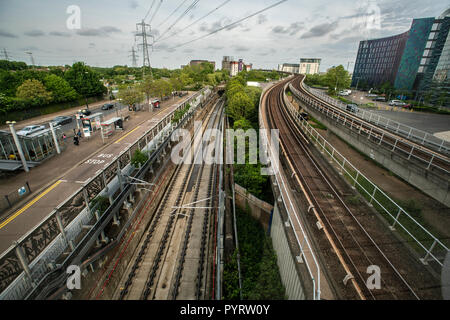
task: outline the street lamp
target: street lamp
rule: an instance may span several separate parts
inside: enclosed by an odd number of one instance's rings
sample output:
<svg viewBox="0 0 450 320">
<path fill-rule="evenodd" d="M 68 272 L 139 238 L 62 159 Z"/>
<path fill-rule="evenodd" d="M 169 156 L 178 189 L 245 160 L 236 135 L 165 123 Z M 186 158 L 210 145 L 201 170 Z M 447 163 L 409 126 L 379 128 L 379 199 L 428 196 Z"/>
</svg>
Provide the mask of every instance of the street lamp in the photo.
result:
<svg viewBox="0 0 450 320">
<path fill-rule="evenodd" d="M 27 172 L 29 172 L 29 170 L 21 145 L 14 127 L 15 121 L 6 121 L 6 124 L 8 124 L 10 128 L 12 136 L 19 154 L 21 160 L 23 165 L 24 170 Z"/>
</svg>

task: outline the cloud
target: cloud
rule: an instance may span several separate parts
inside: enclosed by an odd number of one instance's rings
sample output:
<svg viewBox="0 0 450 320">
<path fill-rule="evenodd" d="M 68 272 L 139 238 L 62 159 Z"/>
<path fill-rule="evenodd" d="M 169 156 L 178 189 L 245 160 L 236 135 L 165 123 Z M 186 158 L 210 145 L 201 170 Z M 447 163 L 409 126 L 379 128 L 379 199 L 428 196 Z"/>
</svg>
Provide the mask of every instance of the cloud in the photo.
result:
<svg viewBox="0 0 450 320">
<path fill-rule="evenodd" d="M 46 34 L 43 31 L 39 30 L 32 30 L 30 31 L 24 32 L 25 35 L 32 37 L 38 37 L 43 36 Z"/>
<path fill-rule="evenodd" d="M 48 34 L 52 36 L 65 37 L 71 37 L 71 34 L 66 32 L 54 31 L 53 31 Z"/>
<path fill-rule="evenodd" d="M 4 31 L 0 30 L 0 37 L 16 38 L 18 38 L 18 36 L 14 34 Z"/>
<path fill-rule="evenodd" d="M 265 15 L 261 14 L 258 17 L 258 21 L 256 22 L 260 25 L 263 24 L 268 21 L 267 17 Z"/>
<path fill-rule="evenodd" d="M 272 32 L 278 34 L 287 34 L 291 35 L 291 36 L 296 34 L 305 27 L 303 22 L 294 22 L 296 23 L 291 23 L 291 25 L 290 26 L 286 28 L 282 26 L 274 26 L 276 27 L 272 28 Z"/>
<path fill-rule="evenodd" d="M 221 50 L 225 47 L 221 46 L 209 45 L 211 46 L 206 47 L 206 50 L 215 50 L 213 51 Z"/>
<path fill-rule="evenodd" d="M 115 33 L 119 33 L 122 31 L 121 30 L 115 27 L 111 26 L 103 26 L 105 27 L 95 28 L 88 28 L 77 30 L 77 34 L 81 36 L 87 36 L 102 37 L 109 36 L 109 34 Z"/>
<path fill-rule="evenodd" d="M 129 2 L 129 7 L 132 9 L 136 9 L 139 5 L 136 0 L 132 0 L 130 1 Z"/>
<path fill-rule="evenodd" d="M 250 48 L 244 46 L 238 45 L 234 46 L 233 45 L 234 50 L 238 52 L 245 52 L 250 50 Z"/>
<path fill-rule="evenodd" d="M 327 34 L 336 29 L 337 25 L 338 25 L 338 21 L 334 21 L 336 22 L 329 23 L 325 23 L 315 26 L 305 33 L 299 38 L 303 39 L 321 37 Z"/>
</svg>

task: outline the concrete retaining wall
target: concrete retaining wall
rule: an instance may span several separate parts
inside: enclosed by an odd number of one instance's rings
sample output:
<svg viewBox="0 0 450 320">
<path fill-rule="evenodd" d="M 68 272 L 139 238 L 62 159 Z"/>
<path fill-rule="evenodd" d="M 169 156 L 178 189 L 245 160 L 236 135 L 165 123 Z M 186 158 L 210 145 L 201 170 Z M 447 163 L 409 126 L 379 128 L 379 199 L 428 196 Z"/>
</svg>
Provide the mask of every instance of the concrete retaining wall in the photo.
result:
<svg viewBox="0 0 450 320">
<path fill-rule="evenodd" d="M 235 183 L 235 198 L 236 206 L 244 209 L 248 206 L 250 210 L 250 214 L 257 220 L 261 223 L 265 231 L 267 231 L 269 227 L 271 209 L 272 211 L 273 206 L 257 198 L 251 194 L 247 192 L 247 190 L 239 185 Z"/>
</svg>

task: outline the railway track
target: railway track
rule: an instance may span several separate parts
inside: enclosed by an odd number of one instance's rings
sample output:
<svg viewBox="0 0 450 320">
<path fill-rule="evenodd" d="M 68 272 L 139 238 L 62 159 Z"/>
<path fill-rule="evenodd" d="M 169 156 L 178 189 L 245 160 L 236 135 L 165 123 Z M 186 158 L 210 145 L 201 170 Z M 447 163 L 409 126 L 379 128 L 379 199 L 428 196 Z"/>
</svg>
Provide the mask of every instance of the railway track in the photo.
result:
<svg viewBox="0 0 450 320">
<path fill-rule="evenodd" d="M 305 193 L 310 205 L 309 214 L 307 220 L 315 224 L 312 228 L 320 229 L 328 241 L 328 248 L 321 247 L 320 250 L 330 250 L 330 245 L 338 260 L 340 267 L 332 272 L 342 280 L 344 279 L 347 286 L 351 285 L 354 290 L 347 298 L 373 299 L 420 299 L 415 291 L 385 254 L 382 247 L 378 245 L 358 220 L 358 213 L 354 213 L 345 203 L 325 170 L 314 156 L 309 148 L 307 140 L 296 125 L 284 104 L 283 96 L 285 86 L 292 80 L 288 80 L 273 87 L 266 92 L 267 96 L 266 104 L 263 108 L 263 114 L 267 114 L 269 128 L 278 128 L 281 148 L 294 172 L 296 180 Z M 381 289 L 371 290 L 366 286 L 367 272 L 368 266 L 378 266 L 382 272 L 381 283 Z M 297 77 L 292 81 L 298 81 Z"/>
<path fill-rule="evenodd" d="M 321 112 L 347 127 L 358 132 L 361 135 L 367 136 L 369 140 L 400 155 L 410 161 L 414 160 L 417 164 L 440 175 L 450 176 L 450 159 L 446 154 L 430 149 L 411 140 L 405 137 L 398 135 L 391 131 L 378 126 L 368 121 L 362 119 L 349 112 L 343 110 L 315 96 L 303 87 L 304 76 L 301 75 L 291 82 L 294 94 L 298 91 L 300 95 L 295 95 L 304 102 L 312 104 Z"/>
<path fill-rule="evenodd" d="M 205 299 L 207 292 L 207 275 L 208 263 L 207 258 L 209 247 L 209 241 L 211 208 L 216 202 L 213 196 L 215 187 L 215 164 L 206 165 L 202 162 L 198 162 L 191 160 L 177 166 L 166 191 L 149 226 L 137 248 L 136 253 L 126 272 L 116 295 L 118 299 L 138 299 L 142 300 L 161 299 Z M 202 139 L 203 130 L 219 127 L 223 113 L 223 102 L 219 101 L 203 119 L 203 125 L 195 129 L 194 140 Z M 202 157 L 202 148 L 196 148 L 194 158 Z M 184 159 L 191 157 L 191 153 L 185 153 Z M 207 143 L 199 140 L 203 144 Z"/>
</svg>

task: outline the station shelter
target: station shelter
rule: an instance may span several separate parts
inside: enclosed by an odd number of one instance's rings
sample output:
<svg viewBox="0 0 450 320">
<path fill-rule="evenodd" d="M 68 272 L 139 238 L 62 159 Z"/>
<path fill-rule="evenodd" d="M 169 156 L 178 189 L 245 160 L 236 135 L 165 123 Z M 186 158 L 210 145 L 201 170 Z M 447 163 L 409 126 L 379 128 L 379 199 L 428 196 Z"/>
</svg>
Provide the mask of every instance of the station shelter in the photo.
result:
<svg viewBox="0 0 450 320">
<path fill-rule="evenodd" d="M 57 153 L 56 148 L 51 131 L 49 128 L 26 136 L 18 135 L 18 139 L 23 151 L 25 158 L 28 162 L 40 162 Z M 7 164 L 9 160 L 12 163 L 20 162 L 20 157 L 12 134 L 8 131 L 0 131 L 0 157 L 1 163 Z M 63 132 L 61 127 L 54 128 L 57 140 L 62 151 L 65 147 L 65 142 L 63 138 Z M 11 166 L 5 165 L 5 169 L 0 165 L 0 170 L 3 169 L 7 170 Z"/>
<path fill-rule="evenodd" d="M 91 132 L 102 129 L 101 128 L 101 122 L 103 118 L 103 114 L 101 113 L 97 113 L 87 116 L 83 116 L 81 119 L 82 126 L 84 131 L 87 127 L 89 130 L 89 132 Z"/>
<path fill-rule="evenodd" d="M 119 117 L 115 117 L 101 123 L 101 125 L 103 129 L 103 136 L 106 137 L 113 135 L 114 131 L 117 130 L 123 130 L 123 120 Z"/>
</svg>

